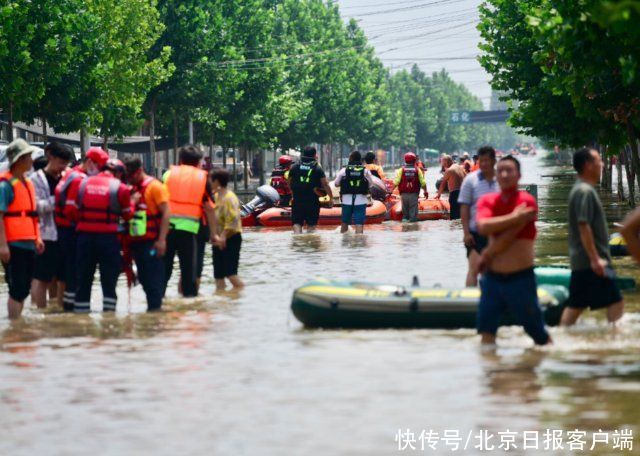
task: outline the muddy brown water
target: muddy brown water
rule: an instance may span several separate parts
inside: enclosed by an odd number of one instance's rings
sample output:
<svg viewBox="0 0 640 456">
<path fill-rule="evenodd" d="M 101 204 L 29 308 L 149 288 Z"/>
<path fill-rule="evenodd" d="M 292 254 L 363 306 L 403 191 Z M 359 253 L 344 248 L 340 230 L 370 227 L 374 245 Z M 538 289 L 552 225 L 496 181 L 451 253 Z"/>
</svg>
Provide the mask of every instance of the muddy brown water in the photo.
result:
<svg viewBox="0 0 640 456">
<path fill-rule="evenodd" d="M 28 308 L 21 322 L 8 322 L 4 305 L 0 311 L 0 454 L 115 454 L 249 454 L 390 454 L 398 451 L 397 429 L 424 430 L 458 430 L 464 438 L 469 431 L 542 431 L 549 429 L 594 431 L 627 428 L 640 433 L 639 297 L 636 293 L 626 294 L 629 312 L 619 332 L 611 332 L 599 314 L 589 314 L 575 330 L 552 329 L 555 346 L 537 350 L 519 328 L 502 328 L 497 351 L 481 351 L 473 330 L 446 331 L 428 330 L 336 331 L 304 330 L 289 310 L 292 289 L 316 277 L 408 284 L 416 273 L 424 285 L 461 286 L 465 276 L 465 257 L 459 222 L 440 221 L 411 225 L 390 222 L 367 229 L 365 236 L 343 235 L 332 229 L 295 237 L 285 230 L 248 229 L 244 235 L 241 274 L 250 286 L 239 294 L 214 295 L 211 261 L 208 253 L 201 299 L 178 299 L 174 277 L 163 313 L 145 314 L 144 296 L 138 286 L 129 297 L 123 280 L 119 286 L 119 308 L 116 315 L 68 315 Z M 541 264 L 567 263 L 566 197 L 572 177 L 547 177 L 568 171 L 534 158 L 524 158 L 524 181 L 539 183 L 541 214 L 538 258 Z M 639 269 L 628 259 L 615 260 L 620 273 L 640 278 Z M 610 222 L 620 220 L 626 209 L 605 196 Z M 598 449 L 592 454 L 620 453 L 609 446 Z M 94 309 L 99 310 L 99 290 L 94 288 Z M 429 170 L 429 187 L 432 191 L 436 170 Z M 0 299 L 6 300 L 6 286 L 1 286 Z"/>
</svg>

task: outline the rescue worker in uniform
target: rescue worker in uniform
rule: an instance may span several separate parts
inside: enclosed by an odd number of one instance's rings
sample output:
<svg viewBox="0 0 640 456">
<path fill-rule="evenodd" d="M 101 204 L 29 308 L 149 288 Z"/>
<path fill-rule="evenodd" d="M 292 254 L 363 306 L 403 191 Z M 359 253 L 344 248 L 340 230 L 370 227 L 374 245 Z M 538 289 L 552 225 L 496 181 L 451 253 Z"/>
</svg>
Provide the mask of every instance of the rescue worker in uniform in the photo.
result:
<svg viewBox="0 0 640 456">
<path fill-rule="evenodd" d="M 371 172 L 362 164 L 362 159 L 360 151 L 353 151 L 349 157 L 349 162 L 347 166 L 339 171 L 334 182 L 335 186 L 340 189 L 342 214 L 342 218 L 341 233 L 346 233 L 350 224 L 354 224 L 356 229 L 356 234 L 362 234 L 366 220 L 366 210 L 370 188 L 373 185 Z"/>
<path fill-rule="evenodd" d="M 200 221 L 204 213 L 210 227 L 214 226 L 215 216 L 212 201 L 211 185 L 208 179 L 208 172 L 198 167 L 203 156 L 199 149 L 192 145 L 186 145 L 179 150 L 180 166 L 173 166 L 165 173 L 164 180 L 169 193 L 170 227 L 167 239 L 167 249 L 165 257 L 165 289 L 172 274 L 174 259 L 177 252 L 179 260 L 181 274 L 180 281 L 183 297 L 196 297 L 198 292 L 197 281 L 197 235 L 200 228 Z"/>
<path fill-rule="evenodd" d="M 422 171 L 417 165 L 417 156 L 413 153 L 409 152 L 404 155 L 405 165 L 397 171 L 394 184 L 399 190 L 402 205 L 403 219 L 412 222 L 418 222 L 419 195 L 421 188 L 424 192 L 425 198 L 428 198 L 428 192 L 426 186 L 426 180 Z"/>
<path fill-rule="evenodd" d="M 71 313 L 74 309 L 76 286 L 76 257 L 77 235 L 74 221 L 68 215 L 75 207 L 76 198 L 80 182 L 88 175 L 97 175 L 109 159 L 108 153 L 98 147 L 91 147 L 87 152 L 83 163 L 66 171 L 55 189 L 55 221 L 58 232 L 59 248 L 64 255 L 62 271 L 58 278 L 59 293 L 62 292 L 63 298 L 62 306 L 64 311 Z"/>
<path fill-rule="evenodd" d="M 128 182 L 132 187 L 135 210 L 133 217 L 129 222 L 129 229 L 127 235 L 127 242 L 131 250 L 133 258 L 137 266 L 138 279 L 145 292 L 149 311 L 160 310 L 164 293 L 164 281 L 165 271 L 164 256 L 166 252 L 166 241 L 169 229 L 170 218 L 169 205 L 169 195 L 165 186 L 158 180 L 146 174 L 143 170 L 141 160 L 135 157 L 130 157 L 125 160 L 126 173 Z"/>
<path fill-rule="evenodd" d="M 279 159 L 277 165 L 272 172 L 270 181 L 270 185 L 277 190 L 280 197 L 280 206 L 285 207 L 290 205 L 292 193 L 287 179 L 289 171 L 293 162 L 292 156 L 286 155 L 282 155 Z"/>
<path fill-rule="evenodd" d="M 17 139 L 7 146 L 6 153 L 10 167 L 8 171 L 0 174 L 0 256 L 5 272 L 5 279 L 9 288 L 9 296 L 7 305 L 9 319 L 18 319 L 22 312 L 24 301 L 29 294 L 33 273 L 36 253 L 42 254 L 45 247 L 40 235 L 35 189 L 31 181 L 26 177 L 26 173 L 30 171 L 33 163 L 31 154 L 37 149 L 22 139 Z"/>
<path fill-rule="evenodd" d="M 293 165 L 289 172 L 288 181 L 292 191 L 292 209 L 291 214 L 294 233 L 300 234 L 306 222 L 308 232 L 314 231 L 318 223 L 320 212 L 320 204 L 319 197 L 329 195 L 328 208 L 333 206 L 332 192 L 324 171 L 317 161 L 317 153 L 315 148 L 309 146 L 303 150 L 300 162 Z"/>
<path fill-rule="evenodd" d="M 72 219 L 76 221 L 77 239 L 76 274 L 77 285 L 74 309 L 76 313 L 85 313 L 90 311 L 91 289 L 97 265 L 100 267 L 100 278 L 103 296 L 103 311 L 108 312 L 116 310 L 117 301 L 116 286 L 122 267 L 121 246 L 119 238 L 121 231 L 121 219 L 128 222 L 133 216 L 131 190 L 113 175 L 125 167 L 119 160 L 108 160 L 103 170 L 96 175 L 87 177 L 80 182 L 76 199 L 76 206 L 69 212 Z"/>
</svg>

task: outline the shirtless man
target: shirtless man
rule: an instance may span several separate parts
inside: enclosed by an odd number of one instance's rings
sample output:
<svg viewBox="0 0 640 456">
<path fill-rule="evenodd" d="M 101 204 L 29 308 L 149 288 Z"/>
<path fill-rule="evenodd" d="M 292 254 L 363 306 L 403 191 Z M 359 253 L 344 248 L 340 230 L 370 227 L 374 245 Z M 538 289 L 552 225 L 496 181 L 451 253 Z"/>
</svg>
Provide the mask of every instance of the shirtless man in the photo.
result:
<svg viewBox="0 0 640 456">
<path fill-rule="evenodd" d="M 479 233 L 490 238 L 489 247 L 485 249 L 481 257 L 481 266 L 486 272 L 479 282 L 482 294 L 478 310 L 478 332 L 482 335 L 482 344 L 495 344 L 497 330 L 504 313 L 508 310 L 523 327 L 536 344 L 543 345 L 550 343 L 551 339 L 545 328 L 542 312 L 538 302 L 536 278 L 534 272 L 534 243 L 537 234 L 535 224 L 538 209 L 535 199 L 530 194 L 518 190 L 518 183 L 520 179 L 520 163 L 513 156 L 506 156 L 499 161 L 497 167 L 497 180 L 502 192 L 484 195 L 478 202 L 477 219 Z"/>
<path fill-rule="evenodd" d="M 439 199 L 445 189 L 445 185 L 447 185 L 449 192 L 450 214 L 450 219 L 453 220 L 460 219 L 460 206 L 458 202 L 459 192 L 463 181 L 466 175 L 463 167 L 455 163 L 451 157 L 447 155 L 442 157 L 442 165 L 445 170 L 440 186 L 434 199 Z"/>
</svg>

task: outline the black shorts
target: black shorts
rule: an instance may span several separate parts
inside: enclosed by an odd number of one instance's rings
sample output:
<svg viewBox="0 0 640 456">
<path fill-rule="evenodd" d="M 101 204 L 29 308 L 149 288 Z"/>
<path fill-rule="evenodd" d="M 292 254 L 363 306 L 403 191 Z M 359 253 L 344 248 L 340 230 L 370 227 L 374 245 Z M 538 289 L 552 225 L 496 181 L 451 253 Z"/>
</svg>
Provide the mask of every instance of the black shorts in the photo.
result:
<svg viewBox="0 0 640 456">
<path fill-rule="evenodd" d="M 10 263 L 3 263 L 5 271 L 5 279 L 8 285 L 9 291 L 9 296 L 16 301 L 23 302 L 29 296 L 34 266 L 36 251 L 17 247 L 9 246 L 10 250 Z"/>
<path fill-rule="evenodd" d="M 615 280 L 615 272 L 610 268 L 606 268 L 606 277 L 598 277 L 591 269 L 576 271 L 572 271 L 570 282 L 570 297 L 568 307 L 583 309 L 588 308 L 594 310 L 608 307 L 623 300 L 620 290 Z"/>
<path fill-rule="evenodd" d="M 34 279 L 44 282 L 50 282 L 55 278 L 61 277 L 60 278 L 64 279 L 64 262 L 60 253 L 59 241 L 45 241 L 45 251 L 40 255 L 36 255 L 35 260 L 33 276 Z"/>
<path fill-rule="evenodd" d="M 213 258 L 214 278 L 220 280 L 232 276 L 237 275 L 238 271 L 242 238 L 241 234 L 236 234 L 227 239 L 226 248 L 222 250 L 215 246 L 213 248 Z"/>
<path fill-rule="evenodd" d="M 460 209 L 460 205 L 458 199 L 460 191 L 456 190 L 450 192 L 449 196 L 450 212 L 450 220 L 457 220 L 461 218 Z"/>
<path fill-rule="evenodd" d="M 305 223 L 309 226 L 316 226 L 318 223 L 320 212 L 320 205 L 308 202 L 294 200 L 292 206 L 292 225 L 299 225 L 303 226 Z"/>
<path fill-rule="evenodd" d="M 489 241 L 487 237 L 482 236 L 475 232 L 472 231 L 470 232 L 473 237 L 474 241 L 474 247 L 469 247 L 465 246 L 467 253 L 467 258 L 469 257 L 472 251 L 476 251 L 480 255 L 484 249 L 488 246 Z"/>
</svg>

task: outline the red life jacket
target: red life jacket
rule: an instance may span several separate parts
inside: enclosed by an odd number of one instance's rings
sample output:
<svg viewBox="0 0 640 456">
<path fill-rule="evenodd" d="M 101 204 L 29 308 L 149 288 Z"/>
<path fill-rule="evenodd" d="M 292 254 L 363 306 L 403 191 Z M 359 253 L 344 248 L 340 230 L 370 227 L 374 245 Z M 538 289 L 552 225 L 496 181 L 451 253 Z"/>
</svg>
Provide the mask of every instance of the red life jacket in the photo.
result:
<svg viewBox="0 0 640 456">
<path fill-rule="evenodd" d="M 123 209 L 120 204 L 118 195 L 121 184 L 119 180 L 109 174 L 103 173 L 94 176 L 88 177 L 81 182 L 77 198 L 78 214 L 77 232 L 102 233 L 117 233 L 120 229 L 120 218 L 123 213 Z"/>
<path fill-rule="evenodd" d="M 137 205 L 133 218 L 129 223 L 134 223 L 138 216 L 139 211 L 146 211 L 146 234 L 142 236 L 133 236 L 129 235 L 128 239 L 133 242 L 155 240 L 158 238 L 160 230 L 160 222 L 163 215 L 156 210 L 151 211 L 145 199 L 145 194 L 147 189 L 150 184 L 158 180 L 148 175 L 140 184 L 134 187 L 135 191 L 139 193 L 141 197 Z"/>
<path fill-rule="evenodd" d="M 286 170 L 282 168 L 278 167 L 272 171 L 271 178 L 271 186 L 276 189 L 281 196 L 286 195 L 291 195 L 291 190 L 288 182 L 285 176 Z"/>
<path fill-rule="evenodd" d="M 58 184 L 55 189 L 55 222 L 57 226 L 69 228 L 73 226 L 73 222 L 64 215 L 64 210 L 67 203 L 69 189 L 73 181 L 84 177 L 87 175 L 78 167 L 76 167 L 67 171 Z"/>
<path fill-rule="evenodd" d="M 7 181 L 12 187 L 14 194 L 13 200 L 9 205 L 3 215 L 5 233 L 7 242 L 26 241 L 35 241 L 38 236 L 38 214 L 36 210 L 36 201 L 35 190 L 32 183 L 28 178 L 22 181 L 14 177 L 9 171 L 0 175 L 0 181 Z"/>
<path fill-rule="evenodd" d="M 402 174 L 400 183 L 399 188 L 399 193 L 419 193 L 421 188 L 419 175 L 419 171 L 417 166 L 402 166 Z"/>
</svg>

